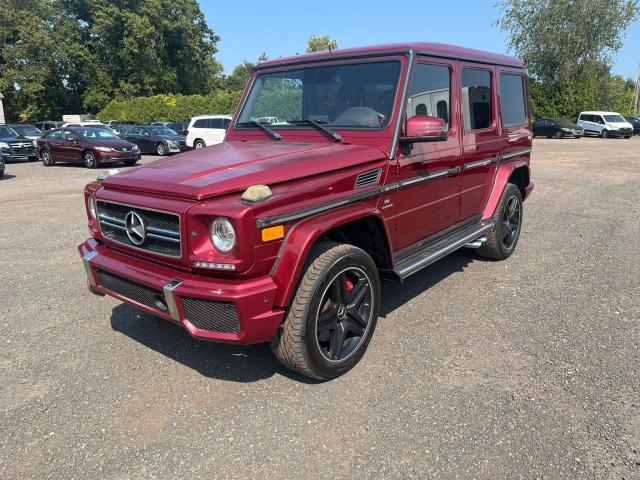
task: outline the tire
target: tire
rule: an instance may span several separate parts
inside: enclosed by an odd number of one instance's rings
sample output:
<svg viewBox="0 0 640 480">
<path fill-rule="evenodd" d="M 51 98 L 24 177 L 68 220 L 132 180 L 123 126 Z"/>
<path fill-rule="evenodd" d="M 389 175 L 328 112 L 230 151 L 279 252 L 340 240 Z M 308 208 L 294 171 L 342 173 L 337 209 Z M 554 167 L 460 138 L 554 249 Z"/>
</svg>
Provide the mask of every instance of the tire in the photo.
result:
<svg viewBox="0 0 640 480">
<path fill-rule="evenodd" d="M 505 188 L 493 218 L 495 227 L 487 236 L 487 240 L 477 251 L 479 255 L 495 260 L 503 260 L 509 258 L 514 251 L 517 245 L 521 231 L 523 216 L 523 204 L 521 192 L 516 185 L 509 183 Z M 517 210 L 510 213 L 513 204 Z M 517 212 L 517 218 L 514 216 Z"/>
<path fill-rule="evenodd" d="M 626 136 L 623 138 L 628 139 L 632 138 L 630 137 L 632 136 Z"/>
<path fill-rule="evenodd" d="M 604 138 L 608 138 L 609 136 L 609 132 L 605 129 L 603 129 L 601 133 L 601 137 Z"/>
<path fill-rule="evenodd" d="M 548 140 L 549 139 L 553 138 L 553 136 L 551 135 L 547 135 Z"/>
<path fill-rule="evenodd" d="M 535 139 L 537 135 L 536 134 L 535 132 L 532 132 L 532 138 Z"/>
<path fill-rule="evenodd" d="M 559 132 L 556 132 L 555 137 L 557 139 L 562 139 L 563 137 L 563 135 L 561 131 L 557 131 Z"/>
<path fill-rule="evenodd" d="M 316 380 L 329 380 L 342 375 L 355 366 L 363 356 L 375 330 L 380 306 L 380 281 L 375 263 L 367 253 L 354 246 L 329 242 L 320 242 L 312 248 L 294 299 L 278 332 L 271 342 L 271 347 L 276 357 L 287 367 Z"/>
<path fill-rule="evenodd" d="M 0 172 L 0 179 L 3 179 L 5 171 L 5 169 L 1 169 Z"/>
<path fill-rule="evenodd" d="M 194 143 L 194 149 L 201 149 L 206 147 L 206 145 L 204 141 L 200 139 L 197 139 Z"/>
<path fill-rule="evenodd" d="M 83 153 L 83 159 L 85 167 L 90 169 L 94 169 L 98 167 L 98 163 L 96 159 L 94 154 L 90 151 L 88 150 Z"/>
<path fill-rule="evenodd" d="M 41 160 L 43 164 L 45 167 L 49 167 L 55 165 L 55 162 L 48 150 L 43 150 L 41 153 Z"/>
<path fill-rule="evenodd" d="M 138 160 L 136 159 L 132 160 L 128 160 L 124 162 L 126 166 L 132 166 L 136 165 L 136 164 Z"/>
<path fill-rule="evenodd" d="M 164 143 L 160 142 L 156 145 L 156 151 L 157 155 L 162 156 L 163 156 L 167 155 L 167 151 L 168 151 L 167 147 Z"/>
</svg>

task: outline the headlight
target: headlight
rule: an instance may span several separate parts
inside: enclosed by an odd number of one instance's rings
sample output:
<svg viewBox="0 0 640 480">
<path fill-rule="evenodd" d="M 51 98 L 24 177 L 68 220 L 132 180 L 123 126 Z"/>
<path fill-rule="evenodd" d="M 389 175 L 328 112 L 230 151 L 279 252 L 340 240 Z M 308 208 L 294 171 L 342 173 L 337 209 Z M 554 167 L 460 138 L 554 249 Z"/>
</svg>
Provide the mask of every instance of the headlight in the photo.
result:
<svg viewBox="0 0 640 480">
<path fill-rule="evenodd" d="M 177 144 L 173 141 L 169 140 L 168 142 L 167 140 L 168 145 L 173 148 L 177 148 Z"/>
<path fill-rule="evenodd" d="M 113 149 L 110 147 L 103 147 L 99 146 L 94 148 L 97 148 L 95 149 L 101 152 L 111 152 Z"/>
<path fill-rule="evenodd" d="M 210 232 L 210 237 L 216 249 L 223 253 L 226 253 L 232 250 L 236 244 L 236 236 L 234 228 L 229 219 L 222 217 L 218 217 L 211 223 Z"/>
<path fill-rule="evenodd" d="M 138 145 L 134 145 L 132 149 L 134 151 L 138 151 L 139 149 Z"/>
<path fill-rule="evenodd" d="M 4 142 L 0 142 L 0 148 L 8 148 L 6 149 L 10 148 L 8 143 Z"/>
<path fill-rule="evenodd" d="M 37 142 L 34 138 L 34 140 L 32 140 L 32 145 L 33 147 L 37 147 Z"/>
<path fill-rule="evenodd" d="M 95 200 L 93 196 L 89 195 L 87 198 L 87 208 L 93 219 L 97 219 L 97 214 Z"/>
</svg>

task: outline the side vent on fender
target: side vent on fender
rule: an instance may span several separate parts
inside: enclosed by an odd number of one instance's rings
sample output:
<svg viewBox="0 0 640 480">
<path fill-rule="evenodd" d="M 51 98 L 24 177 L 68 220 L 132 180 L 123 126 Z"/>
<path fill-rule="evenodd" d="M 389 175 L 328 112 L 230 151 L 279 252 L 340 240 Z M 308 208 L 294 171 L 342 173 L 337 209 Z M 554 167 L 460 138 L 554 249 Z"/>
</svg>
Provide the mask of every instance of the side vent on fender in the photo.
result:
<svg viewBox="0 0 640 480">
<path fill-rule="evenodd" d="M 373 170 L 359 174 L 356 179 L 355 185 L 355 189 L 364 187 L 378 184 L 380 180 L 381 172 L 381 168 Z"/>
</svg>

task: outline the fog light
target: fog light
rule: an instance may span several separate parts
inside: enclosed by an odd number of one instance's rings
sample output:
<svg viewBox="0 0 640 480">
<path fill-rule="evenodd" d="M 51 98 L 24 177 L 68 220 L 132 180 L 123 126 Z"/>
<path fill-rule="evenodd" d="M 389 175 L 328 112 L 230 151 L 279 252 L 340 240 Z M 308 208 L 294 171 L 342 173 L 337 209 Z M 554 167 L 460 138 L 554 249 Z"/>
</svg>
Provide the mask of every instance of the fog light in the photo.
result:
<svg viewBox="0 0 640 480">
<path fill-rule="evenodd" d="M 223 270 L 228 270 L 232 271 L 236 269 L 235 264 L 207 262 L 197 261 L 192 264 L 196 268 L 214 269 Z"/>
</svg>

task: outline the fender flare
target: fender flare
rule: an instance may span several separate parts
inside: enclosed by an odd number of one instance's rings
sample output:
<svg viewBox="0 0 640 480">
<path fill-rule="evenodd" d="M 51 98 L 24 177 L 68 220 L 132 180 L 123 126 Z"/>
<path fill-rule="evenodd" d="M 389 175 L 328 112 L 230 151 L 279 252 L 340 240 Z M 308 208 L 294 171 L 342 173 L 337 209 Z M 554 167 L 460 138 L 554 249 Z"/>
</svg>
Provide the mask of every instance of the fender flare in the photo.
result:
<svg viewBox="0 0 640 480">
<path fill-rule="evenodd" d="M 389 258 L 393 258 L 389 233 L 380 211 L 371 205 L 360 203 L 324 213 L 302 220 L 292 226 L 287 233 L 280 248 L 276 262 L 271 273 L 271 277 L 278 287 L 275 302 L 276 307 L 285 307 L 289 305 L 297 288 L 299 280 L 311 249 L 316 242 L 324 233 L 348 223 L 368 217 L 376 217 L 380 222 L 386 238 Z"/>
<path fill-rule="evenodd" d="M 528 160 L 517 160 L 506 163 L 499 164 L 496 173 L 492 189 L 482 214 L 482 220 L 490 219 L 494 214 L 498 205 L 505 188 L 514 171 L 521 168 L 527 168 L 529 171 L 529 165 Z M 525 199 L 533 188 L 533 184 L 530 182 L 523 195 L 523 200 Z"/>
</svg>

